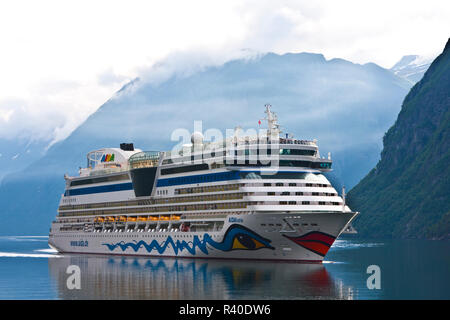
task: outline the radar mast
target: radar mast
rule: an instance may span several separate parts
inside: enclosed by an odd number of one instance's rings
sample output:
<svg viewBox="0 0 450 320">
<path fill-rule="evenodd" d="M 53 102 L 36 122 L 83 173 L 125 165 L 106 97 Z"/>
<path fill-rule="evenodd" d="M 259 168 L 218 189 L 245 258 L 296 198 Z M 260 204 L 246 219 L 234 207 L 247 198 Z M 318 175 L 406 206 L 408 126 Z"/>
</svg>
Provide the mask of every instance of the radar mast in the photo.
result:
<svg viewBox="0 0 450 320">
<path fill-rule="evenodd" d="M 268 136 L 279 137 L 280 129 L 280 127 L 278 123 L 277 115 L 273 112 L 271 110 L 271 105 L 269 104 L 265 104 L 265 108 L 266 108 L 265 112 L 267 115 L 265 119 L 266 120 L 267 120 L 268 125 L 267 134 Z"/>
</svg>

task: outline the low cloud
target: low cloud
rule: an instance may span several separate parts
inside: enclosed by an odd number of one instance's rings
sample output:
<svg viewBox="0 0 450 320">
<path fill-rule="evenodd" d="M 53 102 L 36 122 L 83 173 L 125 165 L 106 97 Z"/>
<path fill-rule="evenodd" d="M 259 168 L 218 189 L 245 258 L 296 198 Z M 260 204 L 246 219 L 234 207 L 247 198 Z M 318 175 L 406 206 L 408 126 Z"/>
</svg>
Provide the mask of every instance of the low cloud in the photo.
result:
<svg viewBox="0 0 450 320">
<path fill-rule="evenodd" d="M 81 123 L 103 103 L 108 100 L 112 92 L 119 89 L 122 83 L 115 81 L 109 84 L 100 85 L 93 81 L 84 83 L 72 81 L 45 80 L 29 90 L 23 98 L 6 98 L 0 99 L 0 138 L 9 139 L 19 138 L 34 141 L 39 140 L 48 141 L 50 145 L 66 137 Z"/>
<path fill-rule="evenodd" d="M 56 1 L 44 0 L 38 4 L 30 1 L 30 14 L 23 13 L 23 4 L 0 3 L 0 33 L 5 49 L 0 60 L 2 75 L 0 79 L 0 138 L 11 138 L 18 136 L 55 142 L 65 138 L 92 113 L 126 83 L 139 76 L 141 82 L 158 85 L 173 77 L 185 77 L 211 66 L 219 66 L 228 61 L 241 58 L 252 59 L 265 53 L 308 52 L 323 53 L 327 59 L 338 57 L 359 63 L 374 62 L 388 68 L 406 54 L 430 55 L 441 51 L 448 37 L 450 8 L 445 1 L 424 2 L 415 0 L 406 3 L 383 0 L 371 3 L 352 0 L 343 3 L 330 0 L 318 1 L 267 1 L 263 0 L 231 1 L 213 5 L 210 1 L 169 3 L 130 3 L 125 6 L 107 1 L 94 3 L 79 1 L 68 4 L 70 10 Z M 104 18 L 100 25 L 98 18 L 101 14 Z M 108 6 L 108 14 L 104 15 L 104 7 Z M 79 23 L 79 16 L 83 16 L 83 25 Z"/>
<path fill-rule="evenodd" d="M 108 87 L 112 85 L 123 84 L 123 83 L 131 80 L 130 78 L 124 75 L 118 74 L 112 69 L 114 68 L 108 68 L 108 69 L 101 73 L 97 76 L 98 82 L 99 85 Z"/>
</svg>

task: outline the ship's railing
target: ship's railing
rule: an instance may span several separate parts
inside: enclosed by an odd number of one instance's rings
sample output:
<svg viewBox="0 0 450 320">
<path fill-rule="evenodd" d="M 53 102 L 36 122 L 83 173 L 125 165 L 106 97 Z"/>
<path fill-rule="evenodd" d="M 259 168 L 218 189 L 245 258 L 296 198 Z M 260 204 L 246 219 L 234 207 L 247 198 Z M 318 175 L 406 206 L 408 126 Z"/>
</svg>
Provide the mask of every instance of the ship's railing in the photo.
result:
<svg viewBox="0 0 450 320">
<path fill-rule="evenodd" d="M 181 149 L 173 151 L 169 151 L 165 152 L 165 159 L 174 159 L 184 155 L 190 155 L 202 153 L 206 150 L 212 151 L 220 149 L 224 149 L 240 147 L 252 145 L 268 145 L 273 144 L 277 142 L 277 140 L 271 140 L 270 137 L 258 137 L 249 136 L 245 137 L 241 137 L 228 139 L 226 141 L 212 142 L 203 142 L 201 145 L 194 147 L 194 145 L 186 146 Z M 278 143 L 281 144 L 285 144 L 304 145 L 317 147 L 317 140 L 302 140 L 290 138 L 279 138 Z"/>
<path fill-rule="evenodd" d="M 313 141 L 307 140 L 289 139 L 290 138 L 284 139 L 286 138 L 280 138 L 279 143 L 282 144 L 297 144 L 313 146 L 317 146 L 316 142 L 314 139 Z"/>
<path fill-rule="evenodd" d="M 124 168 L 118 167 L 116 168 L 108 168 L 102 169 L 92 170 L 89 172 L 89 176 L 105 175 L 106 174 L 115 173 L 125 171 L 127 171 L 127 168 Z"/>
<path fill-rule="evenodd" d="M 156 167 L 158 163 L 160 155 L 160 151 L 144 151 L 135 154 L 130 157 L 128 161 L 129 163 L 130 169 L 142 168 L 151 167 Z"/>
<path fill-rule="evenodd" d="M 115 167 L 99 169 L 85 168 L 80 168 L 79 171 L 79 177 L 83 177 L 94 176 L 103 175 L 125 171 L 129 170 L 127 166 L 122 166 L 120 167 Z M 68 179 L 77 178 L 76 176 L 72 177 L 66 174 L 65 177 L 66 181 Z"/>
</svg>

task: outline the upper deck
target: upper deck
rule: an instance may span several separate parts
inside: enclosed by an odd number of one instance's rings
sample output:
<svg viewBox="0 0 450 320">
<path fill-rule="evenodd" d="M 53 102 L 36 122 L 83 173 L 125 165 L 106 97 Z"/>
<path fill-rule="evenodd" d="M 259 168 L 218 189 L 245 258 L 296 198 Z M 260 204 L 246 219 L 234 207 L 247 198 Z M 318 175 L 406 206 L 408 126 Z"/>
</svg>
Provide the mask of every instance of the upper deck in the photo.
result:
<svg viewBox="0 0 450 320">
<path fill-rule="evenodd" d="M 270 105 L 266 105 L 266 119 L 268 123 L 268 128 L 255 135 L 240 135 L 239 130 L 235 130 L 233 135 L 223 140 L 211 142 L 203 140 L 203 135 L 198 132 L 194 132 L 191 137 L 191 144 L 185 144 L 182 148 L 167 152 L 147 151 L 133 155 L 130 159 L 130 169 L 160 166 L 162 175 L 221 168 L 223 167 L 234 170 L 238 167 L 259 167 L 276 169 L 277 167 L 306 168 L 325 172 L 331 170 L 332 160 L 329 152 L 327 158 L 320 156 L 316 140 L 305 140 L 295 139 L 287 133 L 285 138 L 281 137 L 276 115 L 270 109 Z"/>
<path fill-rule="evenodd" d="M 87 167 L 80 170 L 80 175 L 76 177 L 66 177 L 67 188 L 73 189 L 97 185 L 103 190 L 115 191 L 132 188 L 136 197 L 149 196 L 153 195 L 156 187 L 175 182 L 211 181 L 212 177 L 224 179 L 234 171 L 251 172 L 258 171 L 263 175 L 279 172 L 308 172 L 317 173 L 330 171 L 332 162 L 330 155 L 326 158 L 320 156 L 316 140 L 299 140 L 288 134 L 284 137 L 280 137 L 280 131 L 276 116 L 270 109 L 270 105 L 266 105 L 267 130 L 261 130 L 257 135 L 242 135 L 239 130 L 235 130 L 233 135 L 218 141 L 204 141 L 201 133 L 195 131 L 191 137 L 191 144 L 185 144 L 182 148 L 167 152 L 153 151 L 142 151 L 134 148 L 133 144 L 121 144 L 121 148 L 105 148 L 92 151 L 87 154 Z M 67 195 L 80 193 L 84 190 L 66 190 Z M 105 184 L 115 184 L 115 188 L 103 186 Z"/>
</svg>

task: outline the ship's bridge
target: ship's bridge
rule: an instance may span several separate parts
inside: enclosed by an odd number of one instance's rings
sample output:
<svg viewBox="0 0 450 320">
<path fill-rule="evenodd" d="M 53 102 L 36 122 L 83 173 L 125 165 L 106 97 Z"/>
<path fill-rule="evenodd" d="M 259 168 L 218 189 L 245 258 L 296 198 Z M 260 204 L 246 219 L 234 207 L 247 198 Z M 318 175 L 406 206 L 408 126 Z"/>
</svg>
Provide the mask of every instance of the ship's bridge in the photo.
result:
<svg viewBox="0 0 450 320">
<path fill-rule="evenodd" d="M 149 167 L 156 167 L 158 163 L 160 156 L 161 153 L 158 151 L 145 151 L 137 153 L 136 153 L 129 158 L 129 165 L 130 169 L 133 169 Z"/>
<path fill-rule="evenodd" d="M 155 151 L 145 151 L 134 154 L 130 157 L 128 161 L 129 165 L 131 180 L 132 178 L 133 188 L 136 196 L 138 197 L 151 195 L 155 182 L 157 179 L 157 170 L 158 164 L 160 160 L 161 152 Z"/>
</svg>

